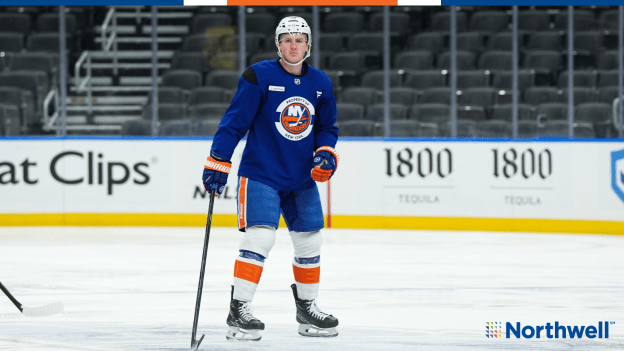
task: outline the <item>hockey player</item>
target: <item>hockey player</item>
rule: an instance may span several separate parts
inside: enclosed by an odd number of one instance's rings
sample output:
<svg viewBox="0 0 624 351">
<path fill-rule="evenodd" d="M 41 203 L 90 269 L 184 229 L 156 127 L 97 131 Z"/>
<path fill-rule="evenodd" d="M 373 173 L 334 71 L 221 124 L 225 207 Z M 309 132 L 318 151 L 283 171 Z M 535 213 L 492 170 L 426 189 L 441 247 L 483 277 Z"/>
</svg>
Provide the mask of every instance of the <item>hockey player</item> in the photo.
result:
<svg viewBox="0 0 624 351">
<path fill-rule="evenodd" d="M 275 241 L 275 234 L 281 213 L 285 220 L 294 246 L 293 268 L 295 284 L 291 284 L 296 304 L 296 320 L 300 323 L 299 334 L 306 336 L 337 336 L 338 319 L 321 311 L 316 303 L 319 289 L 321 234 L 324 222 L 319 194 L 315 181 L 324 182 L 330 179 L 338 167 L 339 157 L 334 147 L 337 141 L 336 106 L 331 80 L 326 74 L 304 62 L 309 56 L 311 48 L 311 30 L 304 19 L 293 16 L 282 19 L 275 31 L 275 41 L 280 59 L 260 62 L 247 68 L 239 79 L 238 89 L 215 134 L 210 154 L 204 166 L 203 183 L 208 191 L 214 185 L 220 195 L 227 181 L 233 152 L 242 137 L 249 132 L 238 173 L 238 190 L 237 195 L 238 227 L 244 234 L 235 263 L 229 315 L 226 320 L 229 327 L 226 336 L 228 340 L 260 340 L 264 324 L 252 315 L 251 304 L 266 261 Z"/>
</svg>

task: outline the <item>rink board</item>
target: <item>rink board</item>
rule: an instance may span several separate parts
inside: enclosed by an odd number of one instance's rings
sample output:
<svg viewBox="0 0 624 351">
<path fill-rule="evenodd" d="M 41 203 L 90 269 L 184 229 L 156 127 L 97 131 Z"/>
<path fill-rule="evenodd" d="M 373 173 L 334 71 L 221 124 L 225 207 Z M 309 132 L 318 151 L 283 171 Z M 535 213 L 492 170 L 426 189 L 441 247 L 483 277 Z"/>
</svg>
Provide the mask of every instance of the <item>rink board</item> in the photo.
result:
<svg viewBox="0 0 624 351">
<path fill-rule="evenodd" d="M 612 142 L 522 141 L 469 141 L 389 139 L 345 139 L 336 145 L 341 157 L 336 175 L 331 181 L 331 226 L 339 228 L 374 228 L 556 232 L 624 234 L 624 144 Z M 114 225 L 201 226 L 205 225 L 208 197 L 202 187 L 200 173 L 211 146 L 211 139 L 176 138 L 168 139 L 136 138 L 20 138 L 0 140 L 0 225 Z M 214 226 L 236 226 L 236 207 L 237 169 L 244 146 L 243 140 L 233 155 L 233 170 L 224 193 L 215 202 Z M 327 184 L 319 184 L 324 210 L 327 215 Z"/>
</svg>

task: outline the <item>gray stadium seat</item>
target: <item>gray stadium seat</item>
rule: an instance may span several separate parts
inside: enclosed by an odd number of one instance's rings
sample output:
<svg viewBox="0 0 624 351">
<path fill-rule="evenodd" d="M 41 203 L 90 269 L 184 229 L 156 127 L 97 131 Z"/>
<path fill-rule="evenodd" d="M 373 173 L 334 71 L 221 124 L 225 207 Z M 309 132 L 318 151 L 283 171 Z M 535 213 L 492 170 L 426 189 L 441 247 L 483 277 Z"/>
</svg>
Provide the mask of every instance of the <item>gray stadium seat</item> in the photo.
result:
<svg viewBox="0 0 624 351">
<path fill-rule="evenodd" d="M 38 16 L 36 22 L 36 28 L 37 32 L 59 32 L 59 14 L 55 12 L 56 13 L 44 13 Z M 66 13 L 65 16 L 65 32 L 70 35 L 74 35 L 78 30 L 78 22 L 76 16 L 72 14 Z"/>
<path fill-rule="evenodd" d="M 21 52 L 24 48 L 24 35 L 20 33 L 6 32 L 0 32 L 0 52 L 12 53 L 16 53 Z"/>
<path fill-rule="evenodd" d="M 189 105 L 197 105 L 205 103 L 222 103 L 226 102 L 226 89 L 221 87 L 198 87 L 191 90 L 189 100 Z"/>
<path fill-rule="evenodd" d="M 588 10 L 583 10 L 575 9 L 573 15 L 574 16 L 573 20 L 574 30 L 577 31 L 581 31 L 592 30 L 597 28 L 597 23 L 595 19 L 592 11 Z M 554 29 L 559 30 L 567 31 L 568 27 L 568 15 L 567 11 L 562 11 L 555 15 L 554 24 Z"/>
<path fill-rule="evenodd" d="M 536 121 L 534 120 L 525 120 L 521 121 L 518 121 L 518 138 L 536 138 L 538 135 L 538 126 Z"/>
<path fill-rule="evenodd" d="M 189 108 L 189 116 L 191 120 L 221 120 L 228 108 L 229 108 L 230 104 L 226 103 L 202 103 L 204 104 L 191 105 Z"/>
<path fill-rule="evenodd" d="M 45 71 L 51 79 L 53 83 L 57 81 L 58 77 L 59 59 L 59 54 L 36 52 L 24 52 L 22 53 L 16 53 L 11 56 L 10 60 L 9 69 L 13 71 Z"/>
<path fill-rule="evenodd" d="M 0 32 L 13 32 L 20 33 L 23 35 L 28 35 L 31 30 L 31 19 L 28 14 L 16 13 L 0 13 Z"/>
<path fill-rule="evenodd" d="M 158 104 L 158 121 L 163 122 L 174 120 L 180 120 L 186 118 L 186 106 L 183 104 L 175 104 L 168 103 L 164 104 Z M 143 111 L 143 120 L 151 120 L 152 116 L 151 108 L 151 104 L 147 104 Z"/>
<path fill-rule="evenodd" d="M 540 86 L 538 87 L 528 87 L 524 93 L 524 97 L 523 101 L 528 104 L 533 105 L 538 105 L 544 103 L 556 102 L 558 97 L 558 92 L 557 88 L 553 87 Z"/>
<path fill-rule="evenodd" d="M 617 98 L 619 93 L 619 87 L 615 86 L 610 86 L 612 87 L 604 87 L 600 89 L 598 98 L 597 102 L 600 102 L 612 104 L 615 98 Z"/>
<path fill-rule="evenodd" d="M 481 32 L 461 32 L 457 34 L 457 40 L 456 44 L 457 46 L 457 50 L 469 51 L 476 54 L 480 53 L 483 49 L 485 38 L 486 36 Z"/>
<path fill-rule="evenodd" d="M 215 86 L 222 87 L 229 90 L 237 90 L 238 86 L 238 82 L 240 77 L 239 73 L 230 71 L 222 70 L 214 70 L 206 75 L 206 86 Z"/>
<path fill-rule="evenodd" d="M 576 87 L 573 89 L 574 101 L 574 105 L 576 106 L 581 104 L 594 102 L 597 97 L 597 91 L 592 88 L 586 87 Z M 568 99 L 568 89 L 561 89 L 558 93 L 558 98 L 557 102 L 567 103 Z"/>
<path fill-rule="evenodd" d="M 518 29 L 525 31 L 544 31 L 549 30 L 550 18 L 550 14 L 545 10 L 524 10 L 518 12 Z"/>
<path fill-rule="evenodd" d="M 409 15 L 404 13 L 392 12 L 390 14 L 390 31 L 397 33 L 400 35 L 405 35 L 409 30 L 410 24 L 410 20 Z M 374 32 L 383 31 L 383 13 L 378 12 L 372 14 L 370 20 L 369 24 L 370 31 Z"/>
<path fill-rule="evenodd" d="M 160 136 L 190 136 L 192 133 L 191 122 L 187 120 L 181 120 L 177 121 L 169 121 L 164 123 L 160 129 Z"/>
<path fill-rule="evenodd" d="M 21 89 L 16 87 L 0 86 L 0 104 L 5 104 L 18 106 L 20 110 L 21 122 L 22 126 L 28 126 L 33 124 L 36 122 L 35 113 L 35 104 L 33 95 L 30 91 Z"/>
<path fill-rule="evenodd" d="M 420 103 L 428 103 L 451 104 L 451 89 L 447 87 L 435 87 L 424 90 L 423 94 L 420 99 Z"/>
<path fill-rule="evenodd" d="M 349 52 L 345 52 L 343 53 L 337 53 L 331 56 L 329 60 L 329 68 L 333 70 L 346 70 L 353 71 L 357 74 L 361 73 L 365 67 L 365 60 L 364 56 L 359 53 Z"/>
<path fill-rule="evenodd" d="M 182 52 L 196 52 L 208 54 L 210 52 L 211 54 L 212 50 L 208 47 L 210 43 L 209 38 L 206 34 L 201 33 L 197 34 L 192 34 L 184 37 L 182 45 Z"/>
<path fill-rule="evenodd" d="M 474 53 L 469 51 L 462 51 L 458 50 L 456 53 L 456 64 L 458 70 L 469 70 L 475 68 L 475 63 L 476 57 Z M 450 68 L 451 61 L 450 52 L 446 51 L 438 55 L 437 62 L 437 68 L 446 69 Z"/>
<path fill-rule="evenodd" d="M 30 91 L 35 101 L 35 110 L 39 115 L 41 114 L 43 101 L 50 88 L 50 84 L 48 74 L 43 71 L 20 71 L 0 72 L 0 86 L 11 86 Z"/>
<path fill-rule="evenodd" d="M 574 83 L 573 81 L 575 87 L 592 87 L 596 85 L 597 77 L 596 71 L 590 70 L 576 70 L 573 71 Z M 559 76 L 558 81 L 558 88 L 568 88 L 568 71 L 562 71 Z"/>
<path fill-rule="evenodd" d="M 446 84 L 446 74 L 439 70 L 426 70 L 420 71 L 411 71 L 407 72 L 404 83 L 404 86 L 409 87 L 420 90 L 423 90 L 435 87 L 444 87 Z"/>
<path fill-rule="evenodd" d="M 530 35 L 527 43 L 525 47 L 526 50 L 555 50 L 560 51 L 563 47 L 563 38 L 561 33 L 557 32 L 545 31 L 547 32 L 535 32 Z"/>
<path fill-rule="evenodd" d="M 367 87 L 371 87 L 379 90 L 383 90 L 384 86 L 383 87 L 384 77 L 384 71 L 369 71 L 364 74 L 362 78 L 362 86 Z M 396 71 L 390 71 L 390 87 L 396 87 L 400 86 L 401 78 L 400 74 Z"/>
<path fill-rule="evenodd" d="M 507 121 L 511 122 L 513 113 L 512 104 L 500 104 L 492 107 L 491 120 L 500 120 Z M 518 120 L 530 120 L 535 121 L 535 108 L 528 104 L 518 103 Z"/>
<path fill-rule="evenodd" d="M 546 120 L 550 121 L 557 120 L 566 120 L 567 122 L 568 116 L 568 108 L 567 104 L 563 103 L 543 103 L 539 105 L 538 104 L 536 113 L 539 120 Z"/>
<path fill-rule="evenodd" d="M 409 120 L 416 120 L 420 122 L 431 122 L 439 124 L 446 122 L 450 120 L 450 105 L 446 104 L 431 103 L 429 104 L 419 103 L 411 106 L 409 114 Z"/>
<path fill-rule="evenodd" d="M 346 13 L 330 13 L 326 15 L 323 25 L 323 32 L 334 33 L 357 33 L 362 31 L 364 27 L 364 15 L 360 13 L 344 12 Z"/>
<path fill-rule="evenodd" d="M 478 64 L 478 69 L 501 70 L 511 70 L 512 66 L 512 53 L 509 51 L 503 51 L 494 50 L 485 52 L 479 57 Z"/>
<path fill-rule="evenodd" d="M 540 138 L 565 138 L 569 136 L 569 125 L 567 121 L 546 121 L 538 130 L 538 134 Z M 574 131 L 574 138 L 594 138 L 595 136 L 592 124 L 590 123 L 574 123 L 573 127 Z"/>
<path fill-rule="evenodd" d="M 35 33 L 28 36 L 27 41 L 26 47 L 27 51 L 32 52 L 43 52 L 58 53 L 60 48 L 59 45 L 60 38 L 59 40 L 60 35 L 57 33 L 45 32 L 47 33 Z M 73 44 L 72 46 L 71 36 L 67 35 L 66 38 L 66 48 L 70 53 L 73 49 Z"/>
<path fill-rule="evenodd" d="M 186 69 L 191 70 L 198 71 L 204 74 L 211 70 L 206 54 L 202 52 L 179 52 L 173 57 L 171 69 Z"/>
<path fill-rule="evenodd" d="M 229 14 L 223 13 L 206 13 L 196 15 L 193 19 L 191 27 L 192 29 L 192 33 L 200 33 L 204 34 L 210 28 L 215 27 L 232 26 L 232 20 Z"/>
<path fill-rule="evenodd" d="M 363 119 L 365 109 L 363 105 L 351 103 L 337 103 L 337 121 L 342 123 L 343 122 L 355 120 L 359 120 Z"/>
<path fill-rule="evenodd" d="M 599 70 L 598 73 L 597 83 L 597 87 L 617 86 L 618 84 L 618 70 Z"/>
<path fill-rule="evenodd" d="M 419 91 L 415 89 L 407 87 L 395 87 L 390 89 L 390 103 L 397 103 L 402 104 L 406 106 L 410 106 L 418 102 L 418 95 Z"/>
<path fill-rule="evenodd" d="M 274 34 L 277 23 L 274 15 L 270 13 L 249 13 L 245 15 L 246 29 L 246 33 L 251 33 Z"/>
<path fill-rule="evenodd" d="M 415 137 L 419 136 L 418 134 L 420 123 L 416 121 L 410 120 L 394 120 L 390 122 L 390 137 Z"/>
<path fill-rule="evenodd" d="M 0 135 L 18 135 L 22 134 L 21 130 L 22 130 L 20 114 L 18 106 L 10 104 L 0 104 Z"/>
<path fill-rule="evenodd" d="M 422 49 L 429 50 L 436 54 L 442 51 L 445 45 L 445 40 L 443 34 L 438 32 L 427 32 L 423 33 L 419 33 L 413 36 L 409 41 L 409 48 L 414 49 Z"/>
<path fill-rule="evenodd" d="M 469 26 L 469 31 L 480 31 L 491 32 L 493 33 L 507 30 L 511 21 L 509 16 L 505 12 L 501 11 L 477 11 L 472 14 L 470 19 Z"/>
<path fill-rule="evenodd" d="M 366 119 L 374 121 L 384 121 L 384 104 L 375 104 L 368 107 L 366 113 Z M 390 120 L 401 120 L 407 118 L 408 108 L 401 104 L 390 104 Z"/>
<path fill-rule="evenodd" d="M 321 33 L 319 37 L 319 41 L 320 45 L 319 49 L 321 50 L 335 52 L 340 52 L 345 50 L 346 35 L 342 33 Z"/>
<path fill-rule="evenodd" d="M 524 58 L 523 68 L 541 69 L 545 69 L 552 72 L 556 72 L 562 68 L 562 57 L 560 52 L 552 50 L 535 50 L 533 51 L 527 51 Z"/>
<path fill-rule="evenodd" d="M 478 122 L 471 120 L 457 120 L 457 137 L 462 137 L 466 138 L 477 137 L 477 131 L 476 133 Z M 451 136 L 451 122 L 449 121 L 440 125 L 440 136 Z"/>
<path fill-rule="evenodd" d="M 201 72 L 192 70 L 184 69 L 177 69 L 175 70 L 169 70 L 162 75 L 162 86 L 168 86 L 179 87 L 186 90 L 190 90 L 194 88 L 198 87 L 202 85 L 202 76 Z"/>
<path fill-rule="evenodd" d="M 617 70 L 618 66 L 619 54 L 617 50 L 609 50 L 599 54 L 598 58 L 597 67 L 602 70 Z"/>
<path fill-rule="evenodd" d="M 412 50 L 398 53 L 395 57 L 394 62 L 394 69 L 402 69 L 425 70 L 433 68 L 433 53 L 429 50 Z"/>
<path fill-rule="evenodd" d="M 512 89 L 512 82 L 513 76 L 511 70 L 504 70 L 495 72 L 491 85 L 499 89 L 510 90 Z M 519 70 L 518 75 L 518 90 L 521 92 L 525 91 L 527 88 L 532 87 L 535 83 L 535 78 L 534 73 L 530 70 Z"/>
<path fill-rule="evenodd" d="M 603 138 L 612 136 L 610 133 L 611 129 L 613 112 L 611 103 L 601 103 L 598 102 L 594 103 L 589 103 L 581 104 L 575 107 L 574 115 L 574 122 L 588 122 L 593 125 L 596 136 Z"/>
<path fill-rule="evenodd" d="M 277 53 L 277 51 L 272 51 L 270 52 L 257 53 L 255 54 L 250 58 L 249 66 L 259 62 L 267 60 L 271 60 L 278 59 L 279 57 Z"/>
<path fill-rule="evenodd" d="M 445 11 L 434 13 L 431 17 L 431 31 L 450 32 L 450 11 Z M 468 13 L 461 11 L 456 11 L 456 22 L 457 32 L 465 32 L 468 28 Z"/>
<path fill-rule="evenodd" d="M 182 88 L 178 87 L 163 86 L 158 88 L 158 104 L 186 104 L 186 97 L 185 92 Z M 152 92 L 149 92 L 147 104 L 151 104 Z"/>
<path fill-rule="evenodd" d="M 459 105 L 457 108 L 457 120 L 465 120 L 482 121 L 487 118 L 486 110 L 484 107 L 475 105 L 471 106 Z"/>
<path fill-rule="evenodd" d="M 147 120 L 131 120 L 125 122 L 122 126 L 120 134 L 122 135 L 135 136 L 147 136 L 152 135 L 151 121 Z"/>
<path fill-rule="evenodd" d="M 340 101 L 344 103 L 352 103 L 359 104 L 365 107 L 369 105 L 374 104 L 381 102 L 381 92 L 374 88 L 362 86 L 363 87 L 350 87 L 345 89 L 340 95 Z"/>
<path fill-rule="evenodd" d="M 193 134 L 197 136 L 214 136 L 217 132 L 220 121 L 218 120 L 205 120 L 200 123 L 196 123 L 192 125 L 193 129 Z"/>
<path fill-rule="evenodd" d="M 487 87 L 475 87 L 461 90 L 461 93 L 458 97 L 458 103 L 460 104 L 474 106 L 480 106 L 487 110 L 492 106 L 496 104 L 499 90 L 495 88 Z"/>
<path fill-rule="evenodd" d="M 511 123 L 506 121 L 500 120 L 489 120 L 485 121 L 481 121 L 477 126 L 477 137 L 494 138 L 511 138 L 512 132 Z"/>
<path fill-rule="evenodd" d="M 490 72 L 486 70 L 475 70 L 471 71 L 457 71 L 457 89 L 463 89 L 477 87 L 485 87 L 489 86 L 490 78 Z"/>
<path fill-rule="evenodd" d="M 337 125 L 339 128 L 339 133 L 340 137 L 372 137 L 377 135 L 376 131 L 377 127 L 376 123 L 372 121 L 362 120 L 352 120 L 338 123 Z"/>
</svg>

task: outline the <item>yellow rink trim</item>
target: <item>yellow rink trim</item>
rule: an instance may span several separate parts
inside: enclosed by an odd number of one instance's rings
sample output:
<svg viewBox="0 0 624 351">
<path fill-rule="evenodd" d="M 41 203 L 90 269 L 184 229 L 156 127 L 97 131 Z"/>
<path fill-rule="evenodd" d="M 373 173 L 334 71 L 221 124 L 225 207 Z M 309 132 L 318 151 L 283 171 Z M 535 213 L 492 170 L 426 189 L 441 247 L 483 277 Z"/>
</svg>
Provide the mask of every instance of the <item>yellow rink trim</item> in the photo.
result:
<svg viewBox="0 0 624 351">
<path fill-rule="evenodd" d="M 518 232 L 571 233 L 624 235 L 624 221 L 536 219 L 486 218 L 448 217 L 410 217 L 388 216 L 364 216 L 332 215 L 331 220 L 331 227 L 345 229 L 388 229 L 433 230 L 488 231 Z M 70 213 L 68 214 L 0 214 L 0 226 L 177 226 L 204 227 L 207 219 L 206 215 L 197 214 L 110 214 Z M 213 219 L 213 226 L 228 227 L 233 227 L 237 226 L 236 215 L 232 214 L 214 214 Z M 284 219 L 280 219 L 280 226 L 285 227 Z"/>
</svg>

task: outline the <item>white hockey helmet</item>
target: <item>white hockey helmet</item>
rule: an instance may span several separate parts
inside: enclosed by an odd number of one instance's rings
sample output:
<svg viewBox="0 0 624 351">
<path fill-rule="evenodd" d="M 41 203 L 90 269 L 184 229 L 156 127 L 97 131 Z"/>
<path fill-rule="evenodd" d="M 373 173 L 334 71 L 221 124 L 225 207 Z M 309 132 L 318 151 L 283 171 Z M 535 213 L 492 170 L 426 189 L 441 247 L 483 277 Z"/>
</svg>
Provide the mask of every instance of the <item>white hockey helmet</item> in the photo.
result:
<svg viewBox="0 0 624 351">
<path fill-rule="evenodd" d="M 281 59 L 286 63 L 290 65 L 295 66 L 299 64 L 303 61 L 310 56 L 311 46 L 311 30 L 309 26 L 306 21 L 302 18 L 297 16 L 290 16 L 282 19 L 278 25 L 275 32 L 275 44 L 278 49 L 278 54 Z M 281 34 L 299 34 L 306 34 L 307 38 L 308 47 L 305 55 L 303 59 L 299 62 L 294 64 L 290 63 L 283 59 L 281 51 L 279 47 L 280 37 Z"/>
</svg>

